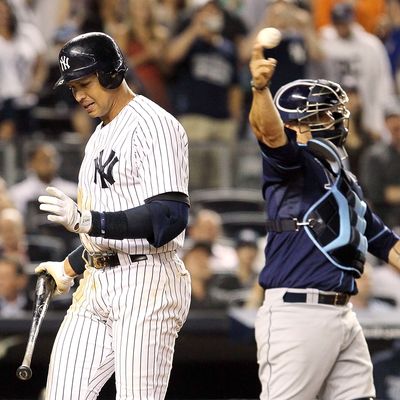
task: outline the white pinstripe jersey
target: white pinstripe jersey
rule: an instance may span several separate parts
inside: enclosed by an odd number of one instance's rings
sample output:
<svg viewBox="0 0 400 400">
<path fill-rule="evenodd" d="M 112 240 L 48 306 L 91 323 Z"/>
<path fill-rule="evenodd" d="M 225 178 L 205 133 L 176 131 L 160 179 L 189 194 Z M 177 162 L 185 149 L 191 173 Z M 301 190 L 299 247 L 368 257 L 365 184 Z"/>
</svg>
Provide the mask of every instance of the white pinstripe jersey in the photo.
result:
<svg viewBox="0 0 400 400">
<path fill-rule="evenodd" d="M 145 199 L 167 192 L 180 192 L 188 195 L 188 143 L 187 136 L 182 126 L 172 115 L 144 96 L 138 95 L 125 106 L 114 119 L 104 126 L 100 123 L 88 141 L 79 174 L 78 191 L 78 204 L 80 209 L 104 212 L 120 211 L 143 205 Z M 150 245 L 146 239 L 127 239 L 119 240 L 88 236 L 84 234 L 79 235 L 84 246 L 89 252 L 121 251 L 130 254 L 155 254 L 178 249 L 183 245 L 184 231 L 178 237 L 158 249 Z"/>
</svg>

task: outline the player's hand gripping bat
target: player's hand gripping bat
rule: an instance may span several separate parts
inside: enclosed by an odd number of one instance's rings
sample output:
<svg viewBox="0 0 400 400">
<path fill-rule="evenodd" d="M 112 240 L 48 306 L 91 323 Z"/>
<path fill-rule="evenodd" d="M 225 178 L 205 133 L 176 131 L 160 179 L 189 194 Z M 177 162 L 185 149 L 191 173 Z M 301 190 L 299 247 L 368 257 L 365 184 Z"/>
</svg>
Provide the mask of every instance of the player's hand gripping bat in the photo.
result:
<svg viewBox="0 0 400 400">
<path fill-rule="evenodd" d="M 35 291 L 35 302 L 33 312 L 33 316 L 28 340 L 23 361 L 21 366 L 19 366 L 16 372 L 17 377 L 22 380 L 29 380 L 32 375 L 32 371 L 30 367 L 32 357 L 38 334 L 44 317 L 47 311 L 50 299 L 55 289 L 56 284 L 52 276 L 46 273 L 42 273 L 38 276 Z"/>
</svg>

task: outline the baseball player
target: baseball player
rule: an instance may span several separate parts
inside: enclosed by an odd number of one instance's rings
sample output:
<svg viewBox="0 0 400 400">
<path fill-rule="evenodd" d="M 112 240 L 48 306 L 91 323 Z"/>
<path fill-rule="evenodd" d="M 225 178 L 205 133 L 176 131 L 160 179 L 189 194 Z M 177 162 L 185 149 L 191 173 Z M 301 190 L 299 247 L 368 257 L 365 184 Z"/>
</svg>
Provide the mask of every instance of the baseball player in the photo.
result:
<svg viewBox="0 0 400 400">
<path fill-rule="evenodd" d="M 55 340 L 51 357 L 45 399 L 59 400 L 64 399 L 79 400 L 96 398 L 104 384 L 115 371 L 117 399 L 161 399 L 165 397 L 172 364 L 175 340 L 188 312 L 190 300 L 190 276 L 176 253 L 183 243 L 189 208 L 188 187 L 187 135 L 174 117 L 147 98 L 133 93 L 124 79 L 127 68 L 120 50 L 112 38 L 102 33 L 94 32 L 77 36 L 65 44 L 58 55 L 61 75 L 55 86 L 67 85 L 77 101 L 93 119 L 99 117 L 101 121 L 88 141 L 79 174 L 77 204 L 57 188 L 49 186 L 47 195 L 39 197 L 40 208 L 48 213 L 49 220 L 63 225 L 67 230 L 79 233 L 82 244 L 62 262 L 43 262 L 36 268 L 36 272 L 47 271 L 55 278 L 58 293 L 68 293 L 76 275 L 84 274 Z"/>
<path fill-rule="evenodd" d="M 324 80 L 298 80 L 287 84 L 280 88 L 273 99 L 268 87 L 277 63 L 275 59 L 264 59 L 262 46 L 255 42 L 250 62 L 253 98 L 249 119 L 261 150 L 263 163 L 263 194 L 266 204 L 268 238 L 265 251 L 266 261 L 258 281 L 265 290 L 263 303 L 258 312 L 255 326 L 258 352 L 259 376 L 262 386 L 261 400 L 279 400 L 337 400 L 374 399 L 375 393 L 372 376 L 372 366 L 365 338 L 349 301 L 357 292 L 356 279 L 361 276 L 367 251 L 400 269 L 400 239 L 367 207 L 355 177 L 343 166 L 344 150 L 349 113 L 346 107 L 347 95 L 337 83 Z"/>
</svg>

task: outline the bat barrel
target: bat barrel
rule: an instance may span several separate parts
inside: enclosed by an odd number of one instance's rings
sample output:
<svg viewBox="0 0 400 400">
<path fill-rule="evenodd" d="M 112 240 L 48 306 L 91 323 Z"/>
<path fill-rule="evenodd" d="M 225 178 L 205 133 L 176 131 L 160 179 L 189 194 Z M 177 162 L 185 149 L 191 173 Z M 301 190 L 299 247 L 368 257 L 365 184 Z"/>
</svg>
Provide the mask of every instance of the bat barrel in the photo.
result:
<svg viewBox="0 0 400 400">
<path fill-rule="evenodd" d="M 54 279 L 49 275 L 45 274 L 41 274 L 38 278 L 35 291 L 36 295 L 35 308 L 34 306 L 33 317 L 27 345 L 24 358 L 21 366 L 17 369 L 16 374 L 19 379 L 24 380 L 28 380 L 32 377 L 32 372 L 30 365 L 39 330 L 47 310 L 50 299 L 55 287 Z"/>
<path fill-rule="evenodd" d="M 26 365 L 21 365 L 17 370 L 16 372 L 16 376 L 21 380 L 29 380 L 32 376 L 32 371 L 30 367 Z"/>
</svg>

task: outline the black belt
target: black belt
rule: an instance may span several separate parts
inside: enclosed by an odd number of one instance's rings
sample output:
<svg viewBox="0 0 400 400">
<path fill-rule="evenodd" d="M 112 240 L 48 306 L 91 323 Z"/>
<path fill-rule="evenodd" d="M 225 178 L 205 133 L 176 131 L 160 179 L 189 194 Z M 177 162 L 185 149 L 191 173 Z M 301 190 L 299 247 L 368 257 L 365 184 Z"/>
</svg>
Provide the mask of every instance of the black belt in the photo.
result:
<svg viewBox="0 0 400 400">
<path fill-rule="evenodd" d="M 279 233 L 289 231 L 299 231 L 299 229 L 305 226 L 310 226 L 310 228 L 314 227 L 316 223 L 315 219 L 311 219 L 305 222 L 301 222 L 296 218 L 289 218 L 291 219 L 286 219 L 266 220 L 266 232 L 275 232 Z"/>
<path fill-rule="evenodd" d="M 345 293 L 337 293 L 327 294 L 319 293 L 318 296 L 318 304 L 338 305 L 343 306 L 348 303 L 350 299 L 350 295 Z M 307 293 L 290 292 L 286 292 L 283 297 L 284 302 L 295 303 L 307 303 Z"/>
<path fill-rule="evenodd" d="M 112 254 L 108 254 L 96 256 L 94 254 L 93 256 L 88 254 L 88 260 L 89 266 L 97 269 L 101 269 L 107 267 L 115 267 L 121 264 L 120 263 L 117 253 Z M 129 254 L 128 256 L 132 262 L 136 262 L 140 261 L 147 260 L 147 256 L 142 254 Z"/>
</svg>

